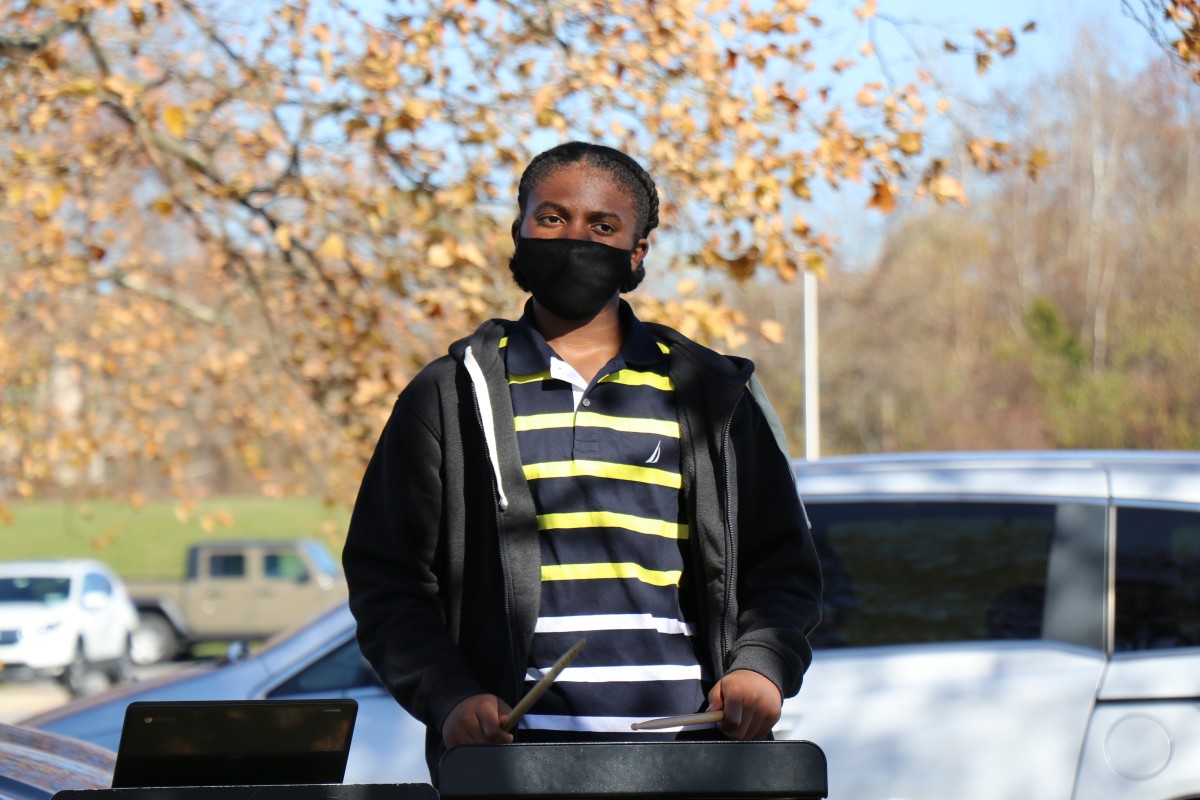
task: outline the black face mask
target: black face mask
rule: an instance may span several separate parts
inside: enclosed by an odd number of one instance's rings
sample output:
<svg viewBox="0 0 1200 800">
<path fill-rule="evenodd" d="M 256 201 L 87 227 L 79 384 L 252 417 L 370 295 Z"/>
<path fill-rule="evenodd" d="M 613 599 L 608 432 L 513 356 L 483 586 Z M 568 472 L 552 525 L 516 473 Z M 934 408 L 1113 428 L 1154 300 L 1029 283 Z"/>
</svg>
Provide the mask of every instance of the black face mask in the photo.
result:
<svg viewBox="0 0 1200 800">
<path fill-rule="evenodd" d="M 545 239 L 521 237 L 510 264 L 519 284 L 527 287 L 539 304 L 560 319 L 575 320 L 595 316 L 618 291 L 621 285 L 630 277 L 632 266 L 632 251 L 590 241 L 561 238 Z"/>
</svg>

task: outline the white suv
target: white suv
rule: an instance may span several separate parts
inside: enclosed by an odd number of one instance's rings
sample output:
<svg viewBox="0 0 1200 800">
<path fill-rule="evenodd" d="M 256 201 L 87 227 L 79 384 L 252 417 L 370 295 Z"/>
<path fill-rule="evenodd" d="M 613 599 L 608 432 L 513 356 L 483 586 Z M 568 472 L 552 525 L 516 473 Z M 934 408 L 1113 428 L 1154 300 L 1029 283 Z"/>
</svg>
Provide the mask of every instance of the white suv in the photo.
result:
<svg viewBox="0 0 1200 800">
<path fill-rule="evenodd" d="M 977 453 L 843 457 L 796 463 L 797 484 L 806 504 L 825 571 L 825 619 L 814 634 L 815 659 L 798 696 L 787 701 L 775 737 L 812 740 L 828 757 L 829 797 L 874 800 L 1122 799 L 1163 800 L 1200 797 L 1200 453 L 1047 452 L 1043 453 Z"/>
<path fill-rule="evenodd" d="M 21 561 L 0 563 L 0 678 L 14 681 L 56 676 L 74 695 L 82 690 L 86 675 L 94 668 L 106 670 L 114 681 L 123 679 L 128 664 L 129 644 L 139 618 L 122 582 L 106 565 L 92 559 Z"/>
</svg>

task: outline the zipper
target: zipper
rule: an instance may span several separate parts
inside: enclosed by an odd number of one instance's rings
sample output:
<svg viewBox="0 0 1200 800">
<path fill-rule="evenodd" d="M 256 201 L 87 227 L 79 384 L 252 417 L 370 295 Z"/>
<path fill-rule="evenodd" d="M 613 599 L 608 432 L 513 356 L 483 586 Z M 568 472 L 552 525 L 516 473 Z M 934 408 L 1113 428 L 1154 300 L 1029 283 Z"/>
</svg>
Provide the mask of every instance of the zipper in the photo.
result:
<svg viewBox="0 0 1200 800">
<path fill-rule="evenodd" d="M 734 599 L 734 590 L 736 579 L 737 556 L 731 507 L 732 503 L 732 478 L 730 473 L 729 452 L 731 444 L 730 434 L 734 415 L 743 395 L 739 394 L 725 422 L 722 438 L 722 466 L 724 481 L 725 503 L 724 508 L 726 544 L 726 596 L 722 615 L 721 636 L 723 658 L 727 661 L 730 654 L 730 612 Z"/>
<path fill-rule="evenodd" d="M 488 469 L 493 490 L 493 508 L 496 528 L 498 555 L 501 569 L 504 623 L 508 647 L 508 651 L 514 676 L 518 676 L 518 688 L 520 684 L 519 677 L 524 673 L 516 664 L 515 638 L 513 634 L 511 607 L 509 592 L 510 581 L 508 564 L 503 540 L 501 510 L 499 504 L 499 491 L 495 474 Z M 471 391 L 476 420 L 481 432 L 483 432 L 483 421 L 476 389 L 472 382 Z M 487 449 L 486 436 L 483 443 Z M 484 457 L 489 457 L 486 452 Z"/>
</svg>

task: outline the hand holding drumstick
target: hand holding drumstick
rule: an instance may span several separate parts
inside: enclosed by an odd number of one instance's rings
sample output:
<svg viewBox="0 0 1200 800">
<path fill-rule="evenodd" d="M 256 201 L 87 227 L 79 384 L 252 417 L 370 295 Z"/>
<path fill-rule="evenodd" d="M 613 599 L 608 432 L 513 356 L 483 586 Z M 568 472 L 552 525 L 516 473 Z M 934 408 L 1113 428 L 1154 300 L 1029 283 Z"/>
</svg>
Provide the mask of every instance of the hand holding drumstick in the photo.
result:
<svg viewBox="0 0 1200 800">
<path fill-rule="evenodd" d="M 585 639 L 580 639 L 566 652 L 545 672 L 541 678 L 505 717 L 501 727 L 506 732 L 511 732 L 524 715 L 549 688 L 560 672 L 568 666 L 576 657 L 585 643 Z"/>
<path fill-rule="evenodd" d="M 442 733 L 444 745 L 448 748 L 466 744 L 508 744 L 514 740 L 512 732 L 521 718 L 546 691 L 561 671 L 576 657 L 583 646 L 585 640 L 581 639 L 560 657 L 514 708 L 510 709 L 503 700 L 493 694 L 479 694 L 468 697 L 453 708 L 443 724 Z"/>
<path fill-rule="evenodd" d="M 782 702 L 780 692 L 770 680 L 758 673 L 748 670 L 735 670 L 724 677 L 709 692 L 709 710 L 701 713 L 662 718 L 634 724 L 633 730 L 659 729 L 712 722 L 718 722 L 718 728 L 726 735 L 735 740 L 752 740 L 765 738 L 780 717 Z"/>
<path fill-rule="evenodd" d="M 719 710 L 707 712 L 689 714 L 653 719 L 642 722 L 636 722 L 631 725 L 631 730 L 652 730 L 685 726 L 713 722 L 721 722 L 724 718 L 724 712 Z"/>
</svg>

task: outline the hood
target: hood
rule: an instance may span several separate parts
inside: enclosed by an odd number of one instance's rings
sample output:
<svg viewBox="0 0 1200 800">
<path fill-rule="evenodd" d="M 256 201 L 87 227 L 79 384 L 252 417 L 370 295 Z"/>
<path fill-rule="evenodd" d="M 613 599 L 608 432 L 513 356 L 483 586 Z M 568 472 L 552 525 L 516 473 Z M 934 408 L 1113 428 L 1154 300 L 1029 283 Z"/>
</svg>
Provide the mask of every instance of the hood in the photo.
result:
<svg viewBox="0 0 1200 800">
<path fill-rule="evenodd" d="M 12 725 L 0 724 L 0 773 L 7 782 L 38 789 L 49 795 L 68 789 L 109 789 L 116 758 L 111 751 L 74 739 Z"/>
<path fill-rule="evenodd" d="M 36 602 L 21 602 L 19 603 L 6 603 L 0 606 L 0 629 L 10 630 L 19 628 L 25 629 L 53 622 L 63 621 L 69 609 L 65 604 L 50 606 Z"/>
</svg>

